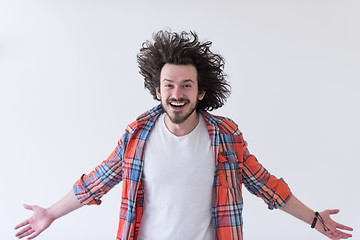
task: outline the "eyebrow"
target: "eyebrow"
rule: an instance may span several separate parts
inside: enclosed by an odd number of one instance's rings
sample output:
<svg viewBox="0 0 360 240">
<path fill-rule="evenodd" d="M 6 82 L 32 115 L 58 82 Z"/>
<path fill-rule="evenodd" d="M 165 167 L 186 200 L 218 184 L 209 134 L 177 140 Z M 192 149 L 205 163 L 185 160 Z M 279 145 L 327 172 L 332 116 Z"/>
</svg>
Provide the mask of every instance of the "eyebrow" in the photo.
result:
<svg viewBox="0 0 360 240">
<path fill-rule="evenodd" d="M 190 82 L 194 83 L 194 81 L 190 79 L 185 79 L 187 80 L 183 80 L 182 83 Z M 173 80 L 169 79 L 164 79 L 163 82 L 166 81 L 171 82 L 175 82 Z"/>
</svg>

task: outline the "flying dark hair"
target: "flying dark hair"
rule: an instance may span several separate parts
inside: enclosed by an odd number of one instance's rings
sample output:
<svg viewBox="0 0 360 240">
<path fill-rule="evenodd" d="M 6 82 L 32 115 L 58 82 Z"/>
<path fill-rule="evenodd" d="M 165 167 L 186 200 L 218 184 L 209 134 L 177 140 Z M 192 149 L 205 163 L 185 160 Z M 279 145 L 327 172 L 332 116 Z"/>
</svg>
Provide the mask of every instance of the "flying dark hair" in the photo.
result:
<svg viewBox="0 0 360 240">
<path fill-rule="evenodd" d="M 224 58 L 218 54 L 214 54 L 210 49 L 212 42 L 208 41 L 204 42 L 200 42 L 196 33 L 191 31 L 189 33 L 184 31 L 180 33 L 165 31 L 160 31 L 153 34 L 154 43 L 147 41 L 143 43 L 137 58 L 140 70 L 140 74 L 144 77 L 144 86 L 148 89 L 155 99 L 157 99 L 156 92 L 156 88 L 160 87 L 160 73 L 163 66 L 167 63 L 171 64 L 184 65 L 191 64 L 196 67 L 198 74 L 198 92 L 205 91 L 205 95 L 203 99 L 199 101 L 197 109 L 209 110 L 213 110 L 223 106 L 227 98 L 230 94 L 230 86 L 226 80 L 226 76 L 223 71 L 224 65 Z"/>
</svg>

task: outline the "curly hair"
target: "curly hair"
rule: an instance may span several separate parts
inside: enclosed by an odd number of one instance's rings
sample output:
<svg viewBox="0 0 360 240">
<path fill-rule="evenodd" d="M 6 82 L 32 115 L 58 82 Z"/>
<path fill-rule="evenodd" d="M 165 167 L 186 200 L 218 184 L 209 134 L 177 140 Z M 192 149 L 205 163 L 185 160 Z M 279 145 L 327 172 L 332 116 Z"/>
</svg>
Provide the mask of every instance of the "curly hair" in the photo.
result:
<svg viewBox="0 0 360 240">
<path fill-rule="evenodd" d="M 203 99 L 198 102 L 197 110 L 201 109 L 210 111 L 218 108 L 224 105 L 226 99 L 230 94 L 230 86 L 226 79 L 226 75 L 223 71 L 224 65 L 224 58 L 218 54 L 214 54 L 210 49 L 212 42 L 208 41 L 204 42 L 200 42 L 196 33 L 192 31 L 188 32 L 183 31 L 180 33 L 176 33 L 168 31 L 160 31 L 153 34 L 154 43 L 147 41 L 143 43 L 137 58 L 140 70 L 140 74 L 144 77 L 144 86 L 148 89 L 155 99 L 157 99 L 156 92 L 156 88 L 160 87 L 160 73 L 162 68 L 166 63 L 180 65 L 184 65 L 191 64 L 196 67 L 197 71 L 198 88 L 199 92 L 205 91 L 205 95 Z"/>
</svg>

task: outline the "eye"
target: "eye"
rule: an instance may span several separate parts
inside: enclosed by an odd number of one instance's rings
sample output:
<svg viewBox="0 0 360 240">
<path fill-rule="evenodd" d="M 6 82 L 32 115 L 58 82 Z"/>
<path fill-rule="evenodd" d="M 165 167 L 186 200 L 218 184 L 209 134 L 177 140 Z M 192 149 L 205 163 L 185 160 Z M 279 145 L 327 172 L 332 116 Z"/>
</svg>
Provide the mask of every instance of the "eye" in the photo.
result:
<svg viewBox="0 0 360 240">
<path fill-rule="evenodd" d="M 190 84 L 186 84 L 182 87 L 186 88 L 190 88 L 192 86 Z"/>
<path fill-rule="evenodd" d="M 174 86 L 171 84 L 165 84 L 165 88 L 172 88 Z"/>
</svg>

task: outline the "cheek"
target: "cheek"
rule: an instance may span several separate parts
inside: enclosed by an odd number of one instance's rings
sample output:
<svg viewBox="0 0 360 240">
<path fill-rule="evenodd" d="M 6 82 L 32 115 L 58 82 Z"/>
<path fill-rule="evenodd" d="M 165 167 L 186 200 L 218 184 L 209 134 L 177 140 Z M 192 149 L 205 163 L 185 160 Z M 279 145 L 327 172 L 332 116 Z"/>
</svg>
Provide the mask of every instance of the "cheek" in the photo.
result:
<svg viewBox="0 0 360 240">
<path fill-rule="evenodd" d="M 163 91 L 157 94 L 157 96 L 158 100 L 162 101 L 166 101 L 170 96 L 170 94 L 168 92 L 164 91 Z"/>
</svg>

